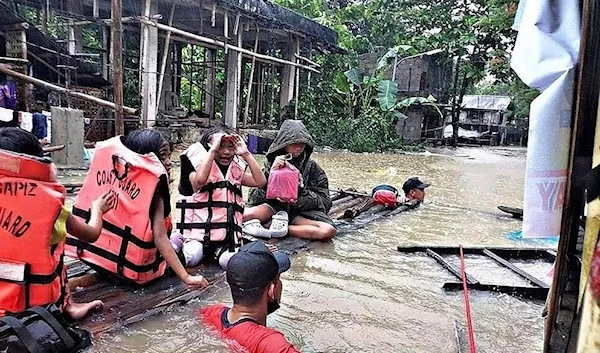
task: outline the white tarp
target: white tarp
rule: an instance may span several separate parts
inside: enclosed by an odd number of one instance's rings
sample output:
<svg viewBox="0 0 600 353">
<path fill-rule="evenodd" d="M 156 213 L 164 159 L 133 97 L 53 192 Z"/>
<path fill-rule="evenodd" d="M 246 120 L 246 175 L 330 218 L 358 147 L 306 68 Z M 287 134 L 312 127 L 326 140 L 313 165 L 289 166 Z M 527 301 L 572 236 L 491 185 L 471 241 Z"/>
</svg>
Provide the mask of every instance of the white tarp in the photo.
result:
<svg viewBox="0 0 600 353">
<path fill-rule="evenodd" d="M 531 103 L 524 201 L 523 237 L 537 238 L 558 236 L 560 232 L 561 216 L 563 206 L 568 160 L 570 137 L 572 95 L 575 69 L 580 45 L 580 17 L 578 0 L 532 0 L 520 2 L 520 23 L 516 23 L 519 31 L 510 66 L 528 86 L 537 88 L 543 93 Z"/>
<path fill-rule="evenodd" d="M 468 139 L 470 138 L 475 139 L 479 137 L 479 133 L 476 131 L 467 130 L 459 127 L 458 130 L 458 137 L 460 138 L 464 138 Z M 453 135 L 453 126 L 451 125 L 447 125 L 444 129 L 443 133 L 443 137 L 446 138 L 451 138 Z"/>
</svg>

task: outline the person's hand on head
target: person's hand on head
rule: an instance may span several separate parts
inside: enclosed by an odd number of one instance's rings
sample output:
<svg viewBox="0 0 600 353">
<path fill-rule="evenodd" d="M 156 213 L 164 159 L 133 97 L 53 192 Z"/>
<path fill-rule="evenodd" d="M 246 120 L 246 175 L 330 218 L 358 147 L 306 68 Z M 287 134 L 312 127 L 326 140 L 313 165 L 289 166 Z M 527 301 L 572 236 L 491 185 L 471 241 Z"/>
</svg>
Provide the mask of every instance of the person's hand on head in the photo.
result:
<svg viewBox="0 0 600 353">
<path fill-rule="evenodd" d="M 220 147 L 222 139 L 227 135 L 223 133 L 216 133 L 211 137 L 209 147 L 210 145 L 210 149 L 209 152 L 211 152 L 216 153 Z"/>
<path fill-rule="evenodd" d="M 235 134 L 230 136 L 230 139 L 234 146 L 235 150 L 235 154 L 240 156 L 247 155 L 249 152 L 247 146 L 245 142 L 239 135 Z"/>
</svg>

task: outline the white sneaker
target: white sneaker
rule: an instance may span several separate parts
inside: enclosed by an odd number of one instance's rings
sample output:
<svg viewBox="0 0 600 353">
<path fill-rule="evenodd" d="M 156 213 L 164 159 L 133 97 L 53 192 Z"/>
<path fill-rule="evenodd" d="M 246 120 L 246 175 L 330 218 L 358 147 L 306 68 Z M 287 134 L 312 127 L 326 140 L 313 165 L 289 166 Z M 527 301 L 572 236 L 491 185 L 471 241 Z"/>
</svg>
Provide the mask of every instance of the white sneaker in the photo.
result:
<svg viewBox="0 0 600 353">
<path fill-rule="evenodd" d="M 287 212 L 283 211 L 280 211 L 273 215 L 271 224 L 269 228 L 270 233 L 272 238 L 282 238 L 286 236 L 288 232 L 288 225 L 289 221 Z"/>
<path fill-rule="evenodd" d="M 256 237 L 263 238 L 271 238 L 271 234 L 269 230 L 265 229 L 262 225 L 260 220 L 258 219 L 254 219 L 243 223 L 242 228 L 243 233 Z"/>
</svg>

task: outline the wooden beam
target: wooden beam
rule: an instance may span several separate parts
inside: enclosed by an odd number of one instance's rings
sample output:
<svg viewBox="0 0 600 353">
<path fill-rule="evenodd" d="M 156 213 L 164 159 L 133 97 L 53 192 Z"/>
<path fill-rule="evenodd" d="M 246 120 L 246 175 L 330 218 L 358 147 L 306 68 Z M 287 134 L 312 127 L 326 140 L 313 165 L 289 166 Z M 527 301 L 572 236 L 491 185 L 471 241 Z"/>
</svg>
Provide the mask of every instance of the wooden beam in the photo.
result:
<svg viewBox="0 0 600 353">
<path fill-rule="evenodd" d="M 2 66 L 0 66 L 0 71 L 6 74 L 14 77 L 21 80 L 55 91 L 63 93 L 86 100 L 90 101 L 103 106 L 109 108 L 116 110 L 117 108 L 116 104 L 99 98 L 82 93 L 69 90 L 65 88 L 40 80 L 12 70 Z M 122 107 L 122 109 L 128 113 L 133 114 L 136 112 L 136 109 L 128 107 Z"/>
<path fill-rule="evenodd" d="M 285 60 L 267 55 L 259 54 L 243 48 L 239 46 L 232 45 L 218 40 L 198 35 L 169 26 L 143 19 L 139 21 L 152 26 L 154 26 L 161 30 L 169 30 L 176 34 L 201 42 L 224 48 L 226 47 L 231 50 L 238 51 L 251 57 L 255 57 L 260 60 L 271 63 L 277 63 L 285 65 L 290 65 L 308 70 L 316 73 L 320 73 L 320 71 L 308 66 L 302 65 L 289 60 Z"/>
<path fill-rule="evenodd" d="M 240 18 L 240 16 L 239 11 L 236 15 L 234 25 L 234 29 L 233 31 L 234 35 L 237 35 L 239 30 Z M 255 51 L 256 53 L 256 50 Z"/>
<path fill-rule="evenodd" d="M 486 256 L 503 266 L 509 269 L 520 276 L 524 278 L 533 284 L 539 287 L 548 289 L 549 287 L 548 285 L 539 279 L 525 271 L 503 258 L 497 255 L 488 249 L 484 249 L 483 252 Z"/>
<path fill-rule="evenodd" d="M 242 126 L 246 127 L 247 122 L 249 115 L 249 109 L 250 101 L 252 94 L 252 85 L 254 77 L 256 58 L 252 56 L 251 68 L 249 76 L 249 80 L 247 88 L 247 93 L 244 110 Z M 254 46 L 254 52 L 258 52 L 258 46 L 259 42 L 258 38 L 259 34 L 259 29 L 257 25 L 257 28 Z"/>
<path fill-rule="evenodd" d="M 163 54 L 161 62 L 161 67 L 158 82 L 158 91 L 157 95 L 158 95 L 156 106 L 156 112 L 158 112 L 158 108 L 163 96 L 162 92 L 164 80 L 164 78 L 167 62 L 169 52 L 171 35 L 171 31 L 167 31 L 166 36 L 164 43 Z M 172 26 L 174 14 L 176 6 L 174 0 L 172 3 L 169 16 L 168 25 Z"/>
<path fill-rule="evenodd" d="M 485 256 L 483 253 L 484 248 L 490 250 L 504 258 L 535 259 L 539 259 L 541 258 L 550 261 L 554 261 L 555 257 L 552 253 L 548 251 L 551 248 L 525 248 L 503 247 L 479 247 L 476 246 L 472 247 L 464 247 L 463 249 L 465 254 L 473 254 Z M 438 253 L 442 254 L 455 255 L 459 254 L 459 248 L 457 247 L 447 246 L 424 245 L 420 246 L 398 246 L 397 251 L 405 253 L 424 252 L 428 249 L 431 249 Z"/>
<path fill-rule="evenodd" d="M 492 291 L 529 298 L 544 300 L 549 292 L 547 288 L 530 287 L 512 286 L 488 284 L 476 283 L 472 284 L 468 282 L 467 287 L 470 289 L 482 291 Z M 446 282 L 442 287 L 446 290 L 452 291 L 459 290 L 463 290 L 463 283 Z"/>
<path fill-rule="evenodd" d="M 121 20 L 122 2 L 121 0 L 111 0 L 111 17 L 112 21 L 111 34 L 111 41 L 112 45 L 111 52 L 113 53 L 112 57 L 113 79 L 113 91 L 115 111 L 115 134 L 120 135 L 124 134 L 124 128 L 123 113 L 124 109 L 123 104 L 123 74 L 122 51 L 122 24 Z"/>
<path fill-rule="evenodd" d="M 291 62 L 293 61 L 295 65 L 287 65 L 283 67 L 280 90 L 280 94 L 279 117 L 283 116 L 285 109 L 294 98 L 296 71 L 296 65 L 297 65 L 295 56 L 299 51 L 299 41 L 294 37 L 290 37 L 284 49 L 284 57 Z"/>
<path fill-rule="evenodd" d="M 25 59 L 10 57 L 0 57 L 0 62 L 15 64 L 22 64 L 26 65 L 29 64 L 29 60 Z"/>
<path fill-rule="evenodd" d="M 439 263 L 443 267 L 456 277 L 462 281 L 461 271 L 456 267 L 448 262 L 444 259 L 438 254 L 434 251 L 428 248 L 426 250 L 427 255 L 431 257 Z M 466 279 L 468 284 L 479 284 L 480 282 L 474 277 L 470 275 L 465 272 Z"/>
<path fill-rule="evenodd" d="M 233 129 L 237 129 L 239 114 L 239 96 L 242 56 L 240 52 L 236 51 L 230 51 L 227 55 L 227 66 L 226 75 L 227 81 L 225 103 L 224 111 L 225 110 L 224 122 L 227 126 Z M 236 37 L 236 45 L 241 46 L 242 38 L 243 31 L 240 31 Z"/>
<path fill-rule="evenodd" d="M 30 51 L 28 51 L 28 55 L 38 61 L 52 71 L 59 75 L 59 76 L 64 78 L 64 74 L 62 73 L 53 66 L 51 65 L 47 62 Z"/>
<path fill-rule="evenodd" d="M 305 61 L 310 64 L 319 68 L 322 66 L 314 62 L 308 58 L 302 56 L 298 54 L 297 54 L 294 56 L 298 59 Z"/>
<path fill-rule="evenodd" d="M 215 27 L 216 23 L 216 4 L 214 4 L 212 5 L 211 20 L 211 27 Z"/>
</svg>

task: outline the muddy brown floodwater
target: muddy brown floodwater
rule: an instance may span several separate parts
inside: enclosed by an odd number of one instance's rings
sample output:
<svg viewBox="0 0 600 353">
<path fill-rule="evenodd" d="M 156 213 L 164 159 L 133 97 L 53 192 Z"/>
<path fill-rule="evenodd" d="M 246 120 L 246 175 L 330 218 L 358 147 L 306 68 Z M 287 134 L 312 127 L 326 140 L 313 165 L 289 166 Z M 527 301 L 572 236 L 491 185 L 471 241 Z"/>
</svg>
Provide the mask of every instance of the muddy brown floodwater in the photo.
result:
<svg viewBox="0 0 600 353">
<path fill-rule="evenodd" d="M 303 352 L 405 352 L 434 353 L 457 352 L 454 325 L 464 326 L 463 298 L 461 292 L 444 292 L 442 283 L 455 280 L 433 260 L 422 254 L 401 254 L 396 251 L 396 246 L 413 244 L 448 245 L 528 246 L 522 241 L 509 240 L 507 232 L 520 229 L 522 222 L 504 216 L 495 208 L 499 205 L 521 207 L 525 167 L 525 149 L 474 149 L 443 150 L 411 155 L 381 154 L 361 154 L 326 152 L 318 153 L 313 156 L 327 172 L 331 187 L 354 188 L 367 191 L 379 183 L 388 183 L 400 187 L 406 178 L 415 175 L 432 184 L 427 190 L 426 203 L 419 208 L 356 230 L 343 232 L 330 243 L 319 244 L 294 256 L 291 270 L 283 275 L 284 290 L 281 309 L 269 317 L 268 324 L 279 330 Z M 98 337 L 89 352 L 229 352 L 227 346 L 199 322 L 197 311 L 200 307 L 218 302 L 232 302 L 226 284 L 220 284 L 210 289 L 206 296 L 187 305 L 123 330 Z M 503 294 L 471 291 L 471 304 L 477 347 L 480 352 L 520 353 L 542 351 L 543 301 L 517 298 Z M 467 256 L 467 270 L 484 282 L 522 284 L 521 279 L 510 277 L 480 258 Z M 541 278 L 551 268 L 547 263 L 522 264 Z M 458 263 L 458 259 L 450 257 L 450 261 Z"/>
</svg>

